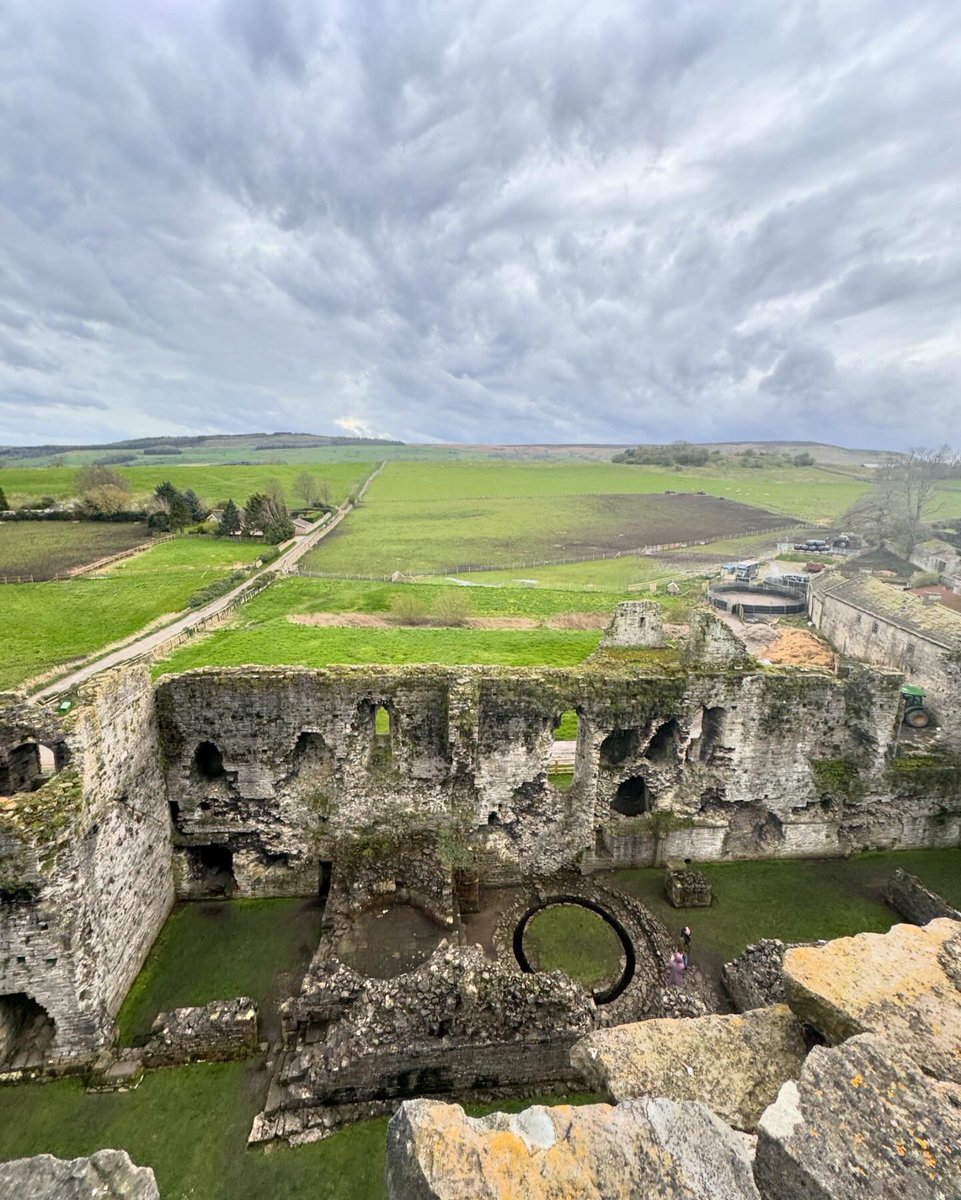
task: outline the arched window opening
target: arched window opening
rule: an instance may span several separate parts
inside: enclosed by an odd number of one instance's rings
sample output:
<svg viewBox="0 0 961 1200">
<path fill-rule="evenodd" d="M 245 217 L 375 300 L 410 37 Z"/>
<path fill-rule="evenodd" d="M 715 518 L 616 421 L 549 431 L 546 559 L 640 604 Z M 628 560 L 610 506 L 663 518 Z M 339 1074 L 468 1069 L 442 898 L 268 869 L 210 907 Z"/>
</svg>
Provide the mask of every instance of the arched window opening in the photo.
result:
<svg viewBox="0 0 961 1200">
<path fill-rule="evenodd" d="M 203 741 L 197 746 L 194 757 L 194 761 L 196 769 L 201 778 L 209 780 L 216 780 L 224 777 L 226 773 L 221 752 L 215 744 L 209 741 Z"/>
<path fill-rule="evenodd" d="M 392 758 L 392 722 L 391 713 L 385 705 L 376 705 L 373 711 L 373 734 L 371 744 L 370 765 L 376 768 L 389 766 Z"/>
<path fill-rule="evenodd" d="M 705 707 L 702 711 L 702 725 L 700 747 L 700 758 L 702 762 L 708 763 L 712 760 L 715 749 L 720 742 L 724 731 L 725 711 L 724 707 Z"/>
<path fill-rule="evenodd" d="M 619 785 L 612 803 L 612 810 L 624 816 L 632 817 L 641 815 L 651 810 L 653 800 L 645 778 L 641 776 L 634 776 L 625 780 Z"/>
<path fill-rule="evenodd" d="M 673 756 L 676 746 L 676 739 L 678 731 L 678 722 L 672 718 L 663 724 L 656 730 L 646 751 L 646 756 L 653 761 L 667 761 Z"/>
<path fill-rule="evenodd" d="M 230 896 L 236 888 L 236 881 L 233 869 L 233 853 L 229 846 L 217 844 L 187 847 L 185 851 L 191 882 L 196 893 L 208 896 Z"/>
<path fill-rule="evenodd" d="M 0 996 L 0 1070 L 6 1071 L 35 1069 L 42 1066 L 55 1035 L 55 1024 L 44 1008 L 26 993 L 20 992 Z"/>
<path fill-rule="evenodd" d="M 600 758 L 603 765 L 617 765 L 622 762 L 632 754 L 634 748 L 636 735 L 634 730 L 614 730 L 603 741 L 600 748 Z"/>
<path fill-rule="evenodd" d="M 292 774 L 297 775 L 319 769 L 325 762 L 327 755 L 327 746 L 323 737 L 317 732 L 304 731 L 299 736 L 294 748 L 292 759 Z"/>
<path fill-rule="evenodd" d="M 555 742 L 577 742 L 579 730 L 579 716 L 576 710 L 570 709 L 565 711 L 555 719 L 553 734 Z"/>
</svg>

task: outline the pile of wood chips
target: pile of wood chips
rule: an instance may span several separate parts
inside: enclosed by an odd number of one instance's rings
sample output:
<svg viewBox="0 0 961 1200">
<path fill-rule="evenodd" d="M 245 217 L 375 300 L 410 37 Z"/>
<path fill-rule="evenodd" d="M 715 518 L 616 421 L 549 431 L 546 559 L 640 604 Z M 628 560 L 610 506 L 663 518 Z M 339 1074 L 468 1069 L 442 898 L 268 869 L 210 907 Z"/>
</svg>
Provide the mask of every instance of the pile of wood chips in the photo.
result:
<svg viewBox="0 0 961 1200">
<path fill-rule="evenodd" d="M 786 628 L 779 632 L 776 638 L 763 649 L 762 656 L 766 660 L 779 665 L 826 668 L 833 671 L 836 666 L 836 656 L 830 647 L 813 633 L 807 630 L 798 628 Z"/>
</svg>

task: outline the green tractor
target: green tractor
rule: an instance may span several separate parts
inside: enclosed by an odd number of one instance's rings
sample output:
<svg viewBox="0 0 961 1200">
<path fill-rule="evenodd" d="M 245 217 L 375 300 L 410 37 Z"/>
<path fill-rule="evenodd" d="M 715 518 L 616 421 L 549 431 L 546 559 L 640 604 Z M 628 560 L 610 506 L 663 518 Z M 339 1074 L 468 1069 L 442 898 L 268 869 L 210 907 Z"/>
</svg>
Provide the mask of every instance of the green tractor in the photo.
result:
<svg viewBox="0 0 961 1200">
<path fill-rule="evenodd" d="M 912 728 L 921 729 L 928 727 L 932 722 L 932 714 L 924 705 L 925 691 L 921 688 L 910 685 L 902 685 L 901 693 L 904 698 L 904 708 L 903 723 Z"/>
</svg>

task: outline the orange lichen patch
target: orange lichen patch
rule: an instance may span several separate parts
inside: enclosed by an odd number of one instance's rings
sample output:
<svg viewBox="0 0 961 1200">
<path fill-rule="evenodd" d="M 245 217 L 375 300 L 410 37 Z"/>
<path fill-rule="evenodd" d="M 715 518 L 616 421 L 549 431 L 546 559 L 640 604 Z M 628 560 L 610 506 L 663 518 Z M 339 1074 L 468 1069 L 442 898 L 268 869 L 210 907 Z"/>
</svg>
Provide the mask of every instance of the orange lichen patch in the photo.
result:
<svg viewBox="0 0 961 1200">
<path fill-rule="evenodd" d="M 859 1088 L 864 1084 L 863 1075 L 857 1074 L 850 1079 L 852 1087 Z"/>
</svg>

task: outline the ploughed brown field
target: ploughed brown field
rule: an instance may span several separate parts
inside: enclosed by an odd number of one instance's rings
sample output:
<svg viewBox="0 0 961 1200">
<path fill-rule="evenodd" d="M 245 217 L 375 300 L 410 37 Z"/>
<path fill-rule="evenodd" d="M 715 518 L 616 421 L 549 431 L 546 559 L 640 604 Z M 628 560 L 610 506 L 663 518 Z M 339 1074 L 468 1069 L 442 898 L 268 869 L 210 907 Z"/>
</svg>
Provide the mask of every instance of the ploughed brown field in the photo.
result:
<svg viewBox="0 0 961 1200">
<path fill-rule="evenodd" d="M 7 521 L 0 523 L 0 577 L 31 577 L 35 581 L 47 580 L 71 570 L 146 543 L 151 539 L 145 523 L 82 522 L 66 521 Z"/>
</svg>

